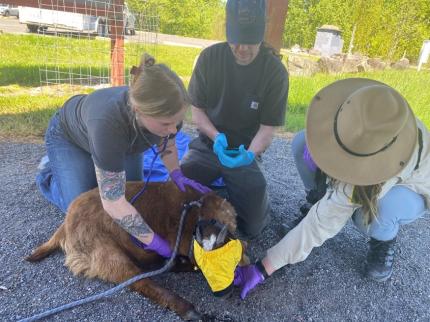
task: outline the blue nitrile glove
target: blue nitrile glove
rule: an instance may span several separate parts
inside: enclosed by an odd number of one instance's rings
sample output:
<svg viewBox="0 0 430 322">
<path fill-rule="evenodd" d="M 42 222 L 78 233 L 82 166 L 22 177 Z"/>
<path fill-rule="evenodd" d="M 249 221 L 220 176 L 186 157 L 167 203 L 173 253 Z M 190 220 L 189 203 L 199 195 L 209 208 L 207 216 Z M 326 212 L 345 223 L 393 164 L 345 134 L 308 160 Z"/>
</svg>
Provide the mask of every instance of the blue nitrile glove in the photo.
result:
<svg viewBox="0 0 430 322">
<path fill-rule="evenodd" d="M 254 160 L 255 158 L 255 154 L 251 151 L 244 149 L 244 145 L 240 145 L 236 156 L 231 156 L 224 153 L 220 155 L 218 155 L 218 157 L 222 165 L 229 168 L 233 168 L 250 165 Z"/>
<path fill-rule="evenodd" d="M 255 264 L 244 266 L 238 266 L 235 271 L 234 281 L 233 282 L 235 286 L 241 287 L 241 292 L 240 296 L 242 300 L 247 296 L 248 292 L 264 281 L 264 277 Z"/>
<path fill-rule="evenodd" d="M 223 155 L 228 146 L 227 139 L 224 133 L 218 133 L 215 137 L 214 139 L 213 148 L 214 153 L 219 157 L 221 155 Z"/>
<path fill-rule="evenodd" d="M 156 252 L 160 255 L 166 258 L 170 258 L 172 254 L 172 251 L 168 242 L 158 235 L 159 234 L 154 233 L 154 236 L 150 244 L 146 245 L 146 244 L 142 242 L 132 235 L 130 235 L 130 237 L 132 241 L 135 245 L 144 249 L 147 250 L 155 251 Z"/>
</svg>

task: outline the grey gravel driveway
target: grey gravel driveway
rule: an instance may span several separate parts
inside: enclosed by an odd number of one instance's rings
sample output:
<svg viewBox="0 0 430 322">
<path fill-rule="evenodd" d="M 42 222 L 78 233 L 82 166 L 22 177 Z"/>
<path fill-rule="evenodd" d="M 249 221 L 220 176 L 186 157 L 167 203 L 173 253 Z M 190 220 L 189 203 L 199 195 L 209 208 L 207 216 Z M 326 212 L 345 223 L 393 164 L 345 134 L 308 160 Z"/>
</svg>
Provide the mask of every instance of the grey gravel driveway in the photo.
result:
<svg viewBox="0 0 430 322">
<path fill-rule="evenodd" d="M 277 272 L 242 302 L 237 289 L 231 298 L 219 299 L 212 296 L 201 274 L 197 273 L 171 273 L 155 278 L 162 284 L 194 303 L 197 309 L 212 316 L 212 321 L 430 321 L 430 218 L 426 217 L 401 229 L 394 274 L 387 283 L 379 284 L 363 278 L 362 267 L 366 251 L 366 240 L 350 223 L 336 236 L 312 252 L 306 261 L 285 268 Z M 74 276 L 63 265 L 64 256 L 59 252 L 36 264 L 28 263 L 22 259 L 36 246 L 50 237 L 63 220 L 61 213 L 40 196 L 34 182 L 37 164 L 44 153 L 43 144 L 0 141 L 0 321 L 14 321 L 108 289 L 114 285 L 95 280 L 90 280 Z M 279 228 L 280 223 L 293 220 L 298 207 L 304 198 L 303 187 L 294 166 L 290 151 L 290 142 L 284 138 L 276 138 L 264 158 L 273 210 L 271 224 L 264 231 L 261 237 L 251 242 L 249 251 L 253 259 L 263 256 L 265 250 L 280 239 Z M 124 290 L 111 297 L 66 311 L 46 320 L 53 321 L 180 321 L 174 313 L 160 308 L 137 294 Z"/>
</svg>

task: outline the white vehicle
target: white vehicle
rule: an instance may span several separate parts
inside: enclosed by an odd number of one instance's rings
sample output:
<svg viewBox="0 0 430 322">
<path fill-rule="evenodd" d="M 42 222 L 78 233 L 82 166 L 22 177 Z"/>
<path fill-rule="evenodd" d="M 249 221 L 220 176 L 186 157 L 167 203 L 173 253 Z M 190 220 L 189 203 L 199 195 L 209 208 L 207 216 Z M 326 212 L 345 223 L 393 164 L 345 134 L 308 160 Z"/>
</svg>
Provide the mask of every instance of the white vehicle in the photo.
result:
<svg viewBox="0 0 430 322">
<path fill-rule="evenodd" d="M 101 36 L 105 36 L 109 33 L 107 26 L 107 18 L 103 16 L 92 16 L 79 13 L 27 7 L 19 6 L 19 22 L 27 25 L 28 31 L 31 32 L 45 31 L 49 28 L 62 29 L 72 31 L 90 33 L 96 33 Z M 127 5 L 124 5 L 124 13 L 123 17 L 124 23 L 124 33 L 126 34 L 135 35 L 135 17 L 128 9 Z"/>
<path fill-rule="evenodd" d="M 0 4 L 0 14 L 6 17 L 10 16 L 14 16 L 18 17 L 19 16 L 19 12 L 18 7 L 12 5 L 6 4 Z"/>
</svg>

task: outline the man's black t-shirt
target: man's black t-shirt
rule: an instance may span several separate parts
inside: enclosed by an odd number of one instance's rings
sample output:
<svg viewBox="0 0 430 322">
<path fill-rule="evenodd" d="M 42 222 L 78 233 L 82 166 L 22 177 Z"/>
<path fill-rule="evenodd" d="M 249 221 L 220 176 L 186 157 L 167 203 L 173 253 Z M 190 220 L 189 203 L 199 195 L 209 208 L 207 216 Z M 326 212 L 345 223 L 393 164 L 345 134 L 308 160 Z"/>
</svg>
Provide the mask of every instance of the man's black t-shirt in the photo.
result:
<svg viewBox="0 0 430 322">
<path fill-rule="evenodd" d="M 241 143 L 248 147 L 259 128 L 260 124 L 270 126 L 280 126 L 284 124 L 288 91 L 288 73 L 279 58 L 272 54 L 270 50 L 262 45 L 258 54 L 254 61 L 245 66 L 237 64 L 228 43 L 220 43 L 207 48 L 200 54 L 189 85 L 189 91 L 193 105 L 204 110 L 218 131 L 226 134 L 228 141 L 229 147 L 238 147 Z"/>
<path fill-rule="evenodd" d="M 60 112 L 61 125 L 70 141 L 91 154 L 95 164 L 100 168 L 108 171 L 119 172 L 125 170 L 125 157 L 129 154 L 139 153 L 144 151 L 154 144 L 160 144 L 162 138 L 149 132 L 143 128 L 139 128 L 137 124 L 128 102 L 128 86 L 114 87 L 98 90 L 88 95 L 76 95 L 69 99 L 63 106 Z"/>
</svg>

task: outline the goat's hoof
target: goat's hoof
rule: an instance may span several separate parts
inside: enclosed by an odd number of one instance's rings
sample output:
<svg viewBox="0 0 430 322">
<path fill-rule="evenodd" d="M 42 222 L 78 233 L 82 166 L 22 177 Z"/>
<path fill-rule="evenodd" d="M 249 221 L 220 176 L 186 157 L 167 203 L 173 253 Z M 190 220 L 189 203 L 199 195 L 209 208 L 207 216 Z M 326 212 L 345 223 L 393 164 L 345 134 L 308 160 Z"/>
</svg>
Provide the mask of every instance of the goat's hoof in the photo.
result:
<svg viewBox="0 0 430 322">
<path fill-rule="evenodd" d="M 189 321 L 201 321 L 202 319 L 202 315 L 195 310 L 194 309 L 190 309 L 192 310 L 187 311 L 183 317 L 184 320 Z"/>
</svg>

